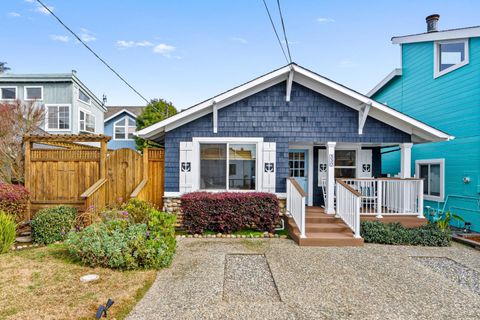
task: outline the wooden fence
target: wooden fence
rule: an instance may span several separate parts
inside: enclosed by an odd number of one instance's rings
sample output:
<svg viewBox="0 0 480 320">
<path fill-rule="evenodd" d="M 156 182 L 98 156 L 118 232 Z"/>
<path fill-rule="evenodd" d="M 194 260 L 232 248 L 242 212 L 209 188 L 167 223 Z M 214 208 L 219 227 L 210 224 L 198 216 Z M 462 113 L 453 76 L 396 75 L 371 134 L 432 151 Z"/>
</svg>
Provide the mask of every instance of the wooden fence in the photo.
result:
<svg viewBox="0 0 480 320">
<path fill-rule="evenodd" d="M 53 136 L 33 136 L 25 137 L 26 148 L 25 163 L 25 185 L 31 196 L 29 207 L 30 216 L 41 208 L 62 204 L 76 207 L 80 210 L 94 213 L 113 203 L 135 198 L 149 201 L 159 208 L 163 207 L 164 149 L 145 149 L 143 155 L 131 149 L 121 149 L 108 151 L 106 147 L 109 137 L 101 135 L 81 135 L 65 137 Z M 69 148 L 67 144 L 75 138 L 80 142 L 100 142 L 99 148 L 77 144 Z M 41 143 L 50 143 L 56 148 L 37 147 Z"/>
</svg>

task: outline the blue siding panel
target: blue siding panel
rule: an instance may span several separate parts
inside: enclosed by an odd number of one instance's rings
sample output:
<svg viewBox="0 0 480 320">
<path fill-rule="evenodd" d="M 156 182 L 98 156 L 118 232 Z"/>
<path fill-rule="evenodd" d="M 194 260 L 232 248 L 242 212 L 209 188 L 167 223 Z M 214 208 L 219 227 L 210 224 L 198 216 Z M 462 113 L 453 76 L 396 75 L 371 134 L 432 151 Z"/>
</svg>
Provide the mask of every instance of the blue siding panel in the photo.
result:
<svg viewBox="0 0 480 320">
<path fill-rule="evenodd" d="M 113 131 L 114 123 L 122 119 L 123 117 L 128 116 L 130 119 L 135 120 L 135 118 L 131 117 L 131 116 L 124 112 L 104 123 L 104 134 L 112 137 L 108 144 L 108 148 L 111 149 L 129 148 L 130 149 L 136 150 L 136 145 L 134 140 L 114 140 L 113 137 L 114 139 Z"/>
<path fill-rule="evenodd" d="M 184 141 L 191 141 L 193 137 L 263 137 L 265 142 L 276 142 L 277 160 L 276 191 L 280 193 L 286 190 L 285 179 L 288 175 L 288 151 L 289 143 L 302 142 L 312 142 L 320 144 L 330 141 L 345 142 L 402 143 L 410 141 L 411 136 L 379 121 L 369 117 L 366 122 L 363 135 L 358 135 L 358 112 L 340 103 L 296 83 L 292 87 L 291 102 L 285 102 L 286 83 L 284 82 L 273 86 L 219 110 L 218 115 L 218 133 L 214 135 L 213 130 L 212 113 L 165 133 L 165 192 L 179 192 L 179 142 Z"/>
</svg>

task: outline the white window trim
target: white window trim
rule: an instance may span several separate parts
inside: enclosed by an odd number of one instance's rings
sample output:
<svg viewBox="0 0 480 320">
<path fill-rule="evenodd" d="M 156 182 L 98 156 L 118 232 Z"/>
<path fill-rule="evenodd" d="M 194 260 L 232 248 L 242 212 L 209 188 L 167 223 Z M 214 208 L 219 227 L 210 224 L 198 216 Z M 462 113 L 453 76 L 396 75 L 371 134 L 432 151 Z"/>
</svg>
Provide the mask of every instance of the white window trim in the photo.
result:
<svg viewBox="0 0 480 320">
<path fill-rule="evenodd" d="M 346 145 L 338 144 L 335 147 L 335 151 L 340 150 L 355 151 L 355 165 L 353 166 L 334 166 L 334 169 L 339 168 L 355 169 L 355 178 L 359 178 L 359 173 L 361 169 L 360 167 L 360 163 L 358 160 L 361 148 L 361 145 L 352 145 L 344 144 Z"/>
<path fill-rule="evenodd" d="M 194 161 L 192 161 L 192 172 L 194 175 L 193 179 L 194 183 L 193 190 L 212 192 L 253 192 L 261 190 L 262 180 L 263 146 L 263 138 L 252 138 L 230 137 L 192 137 L 193 147 L 193 153 Z M 208 143 L 222 143 L 227 144 L 227 155 L 226 160 L 228 165 L 229 157 L 228 144 L 256 144 L 256 169 L 255 190 L 242 190 L 234 189 L 230 190 L 228 181 L 229 177 L 229 165 L 226 166 L 226 189 L 200 189 L 200 144 L 206 144 Z"/>
<path fill-rule="evenodd" d="M 125 129 L 125 137 L 124 139 L 116 138 L 116 131 L 117 123 L 125 119 L 133 120 L 129 117 L 128 116 L 124 116 L 124 117 L 116 121 L 113 126 L 113 140 L 118 141 L 132 141 L 135 139 L 129 139 L 128 136 L 128 129 L 127 120 L 125 126 L 118 126 L 120 127 L 124 127 Z M 135 121 L 136 123 L 136 119 L 133 119 Z M 136 130 L 134 133 L 135 134 Z"/>
<path fill-rule="evenodd" d="M 45 109 L 45 131 L 56 132 L 56 131 L 61 132 L 65 132 L 72 131 L 72 111 L 71 104 L 46 104 L 44 105 Z M 69 129 L 57 129 L 53 128 L 53 129 L 48 128 L 48 108 L 51 107 L 68 107 L 69 113 Z"/>
<path fill-rule="evenodd" d="M 433 164 L 439 164 L 440 166 L 440 196 L 433 196 L 426 194 L 424 194 L 424 199 L 426 200 L 443 202 L 444 201 L 445 191 L 445 159 L 441 158 L 443 159 L 428 159 L 416 160 L 415 163 L 415 176 L 416 178 L 420 178 L 420 165 Z"/>
<path fill-rule="evenodd" d="M 94 114 L 90 111 L 82 108 L 79 108 L 79 113 L 78 124 L 79 132 L 91 133 L 95 133 L 96 127 L 96 118 Z M 85 129 L 82 129 L 81 126 L 81 122 L 80 113 L 82 112 L 88 114 L 93 117 L 94 121 L 94 130 L 92 131 L 87 130 L 86 128 L 87 126 L 86 119 L 84 119 L 85 125 Z"/>
<path fill-rule="evenodd" d="M 44 97 L 43 93 L 44 91 L 44 87 L 42 86 L 25 86 L 24 89 L 24 101 L 43 101 L 43 97 Z M 40 88 L 41 90 L 41 97 L 38 99 L 28 99 L 27 93 L 27 89 L 33 89 L 36 88 Z"/>
<path fill-rule="evenodd" d="M 433 41 L 434 49 L 434 65 L 433 63 L 434 71 L 434 78 L 437 78 L 450 72 L 460 68 L 468 64 L 469 64 L 469 39 L 468 38 L 464 39 L 459 39 L 444 41 Z M 464 43 L 465 47 L 465 60 L 462 62 L 452 66 L 444 70 L 440 71 L 440 50 L 439 48 L 440 44 L 448 44 L 450 43 Z"/>
<path fill-rule="evenodd" d="M 77 100 L 82 103 L 86 105 L 91 106 L 92 102 L 92 98 L 87 94 L 80 88 L 78 88 Z M 89 102 L 86 102 L 80 99 L 80 92 L 83 92 L 85 96 L 87 96 L 89 98 Z"/>
<path fill-rule="evenodd" d="M 16 86 L 0 86 L 0 100 L 3 101 L 13 101 L 17 100 L 18 96 L 18 87 Z M 15 89 L 15 98 L 13 99 L 2 99 L 1 94 L 1 89 Z"/>
</svg>

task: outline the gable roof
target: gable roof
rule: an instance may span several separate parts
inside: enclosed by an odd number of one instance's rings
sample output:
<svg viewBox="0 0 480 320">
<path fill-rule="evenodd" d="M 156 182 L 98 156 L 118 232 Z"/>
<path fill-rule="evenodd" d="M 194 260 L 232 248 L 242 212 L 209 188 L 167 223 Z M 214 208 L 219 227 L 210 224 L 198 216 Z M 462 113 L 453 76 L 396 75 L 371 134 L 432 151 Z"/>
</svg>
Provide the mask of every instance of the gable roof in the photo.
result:
<svg viewBox="0 0 480 320">
<path fill-rule="evenodd" d="M 195 105 L 175 115 L 141 130 L 136 132 L 137 136 L 147 139 L 154 139 L 160 137 L 167 132 L 212 112 L 214 108 L 218 110 L 231 104 L 279 83 L 288 80 L 290 76 L 296 82 L 310 89 L 320 93 L 345 105 L 359 111 L 366 105 L 370 105 L 369 116 L 394 127 L 415 137 L 417 141 L 445 141 L 455 138 L 450 135 L 380 103 L 364 95 L 296 64 L 292 63 L 257 78 Z"/>
<path fill-rule="evenodd" d="M 145 108 L 144 106 L 107 106 L 107 112 L 105 113 L 105 117 L 104 122 L 110 121 L 112 119 L 123 113 L 126 113 L 135 118 L 140 115 Z"/>
<path fill-rule="evenodd" d="M 366 94 L 368 95 L 366 96 L 371 97 L 387 84 L 392 80 L 398 76 L 401 76 L 403 72 L 401 68 L 396 68 L 391 72 L 383 79 L 371 90 Z"/>
<path fill-rule="evenodd" d="M 473 26 L 471 27 L 461 28 L 432 32 L 428 32 L 416 34 L 401 36 L 392 37 L 391 40 L 393 44 L 397 44 L 410 43 L 432 41 L 446 40 L 466 38 L 476 37 L 480 37 L 480 26 Z"/>
</svg>

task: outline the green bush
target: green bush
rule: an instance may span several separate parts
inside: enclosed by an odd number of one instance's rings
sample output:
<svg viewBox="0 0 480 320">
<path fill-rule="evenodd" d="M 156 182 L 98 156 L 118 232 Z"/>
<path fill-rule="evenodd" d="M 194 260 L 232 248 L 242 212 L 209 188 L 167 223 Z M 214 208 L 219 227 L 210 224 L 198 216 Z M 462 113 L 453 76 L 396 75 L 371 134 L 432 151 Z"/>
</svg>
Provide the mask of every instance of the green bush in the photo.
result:
<svg viewBox="0 0 480 320">
<path fill-rule="evenodd" d="M 16 229 L 15 220 L 13 216 L 9 215 L 2 211 L 0 211 L 0 254 L 8 252 L 15 241 L 16 233 Z"/>
<path fill-rule="evenodd" d="M 171 265 L 176 246 L 175 233 L 175 216 L 155 210 L 150 206 L 146 214 L 147 223 L 135 223 L 127 214 L 92 225 L 79 232 L 71 232 L 66 242 L 70 253 L 83 264 L 93 267 L 97 266 L 118 269 L 126 269 L 130 270 L 143 268 L 148 269 L 153 268 L 157 269 Z"/>
<path fill-rule="evenodd" d="M 37 212 L 31 222 L 32 232 L 32 237 L 34 242 L 42 244 L 49 244 L 58 241 L 66 240 L 67 235 L 75 226 L 77 211 L 75 208 L 64 206 L 57 206 L 54 207 L 43 209 Z"/>
<path fill-rule="evenodd" d="M 150 211 L 155 209 L 152 204 L 146 201 L 135 199 L 130 199 L 128 202 L 118 205 L 113 206 L 102 211 L 100 215 L 102 221 L 107 221 L 115 219 L 125 219 L 132 223 L 148 223 L 148 216 Z"/>
<path fill-rule="evenodd" d="M 391 223 L 385 224 L 378 221 L 365 221 L 361 223 L 361 235 L 366 243 L 371 243 L 397 245 L 409 245 L 432 246 L 442 247 L 450 245 L 451 241 L 451 235 L 449 230 L 443 231 L 434 224 L 430 223 L 424 226 L 416 228 L 405 228 L 399 223 Z"/>
</svg>

